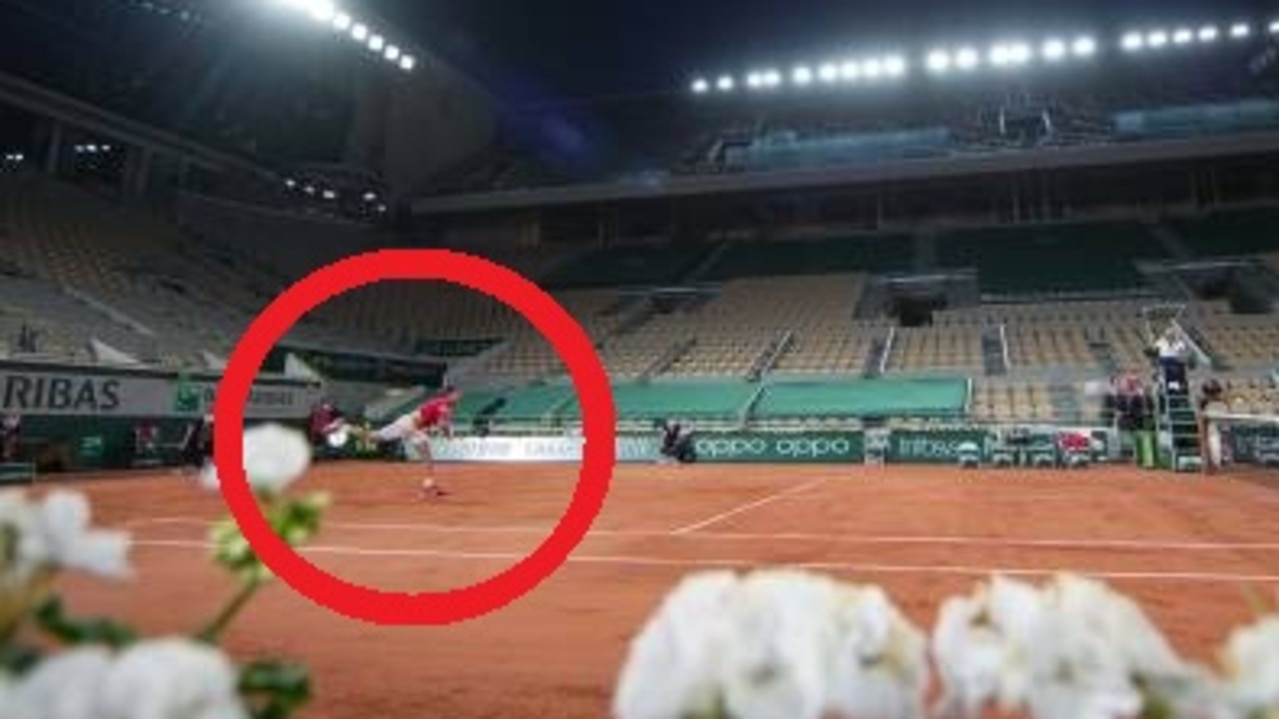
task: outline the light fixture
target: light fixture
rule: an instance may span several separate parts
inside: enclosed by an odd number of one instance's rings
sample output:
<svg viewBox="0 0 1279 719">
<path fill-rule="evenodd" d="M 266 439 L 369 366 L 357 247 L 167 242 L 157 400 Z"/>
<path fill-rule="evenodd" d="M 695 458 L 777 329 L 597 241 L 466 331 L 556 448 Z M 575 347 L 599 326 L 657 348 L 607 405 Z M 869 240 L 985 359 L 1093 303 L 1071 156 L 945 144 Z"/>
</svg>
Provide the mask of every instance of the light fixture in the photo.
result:
<svg viewBox="0 0 1279 719">
<path fill-rule="evenodd" d="M 1174 44 L 1179 45 L 1185 45 L 1193 41 L 1194 36 L 1193 32 L 1188 28 L 1179 28 L 1173 34 L 1172 39 Z"/>
<path fill-rule="evenodd" d="M 1079 57 L 1088 57 L 1094 55 L 1096 51 L 1096 42 L 1092 37 L 1084 36 L 1076 39 L 1073 44 L 1072 49 L 1075 55 Z"/>
<path fill-rule="evenodd" d="M 385 49 L 384 57 L 388 60 L 394 62 L 398 60 L 402 53 L 399 47 L 394 45 L 390 45 Z"/>
<path fill-rule="evenodd" d="M 972 48 L 962 48 L 955 54 L 955 66 L 961 70 L 971 70 L 977 67 L 980 62 L 980 57 L 977 51 Z"/>
<path fill-rule="evenodd" d="M 1166 32 L 1161 30 L 1157 30 L 1148 34 L 1146 39 L 1148 47 L 1155 48 L 1161 48 L 1168 44 L 1168 36 Z"/>
<path fill-rule="evenodd" d="M 1250 26 L 1246 23 L 1234 23 L 1230 29 L 1230 34 L 1233 39 L 1242 39 L 1248 37 L 1251 31 Z"/>
<path fill-rule="evenodd" d="M 1139 51 L 1145 46 L 1145 41 L 1142 34 L 1131 32 L 1124 35 L 1121 41 L 1121 46 L 1123 50 L 1130 52 Z"/>
<path fill-rule="evenodd" d="M 1053 62 L 1062 60 L 1066 56 L 1067 50 L 1066 45 L 1062 40 L 1050 39 L 1043 44 L 1042 51 L 1042 56 L 1047 60 Z"/>
<path fill-rule="evenodd" d="M 401 57 L 399 64 L 402 70 L 411 71 L 416 67 L 417 61 L 412 55 L 405 55 Z"/>
<path fill-rule="evenodd" d="M 862 70 L 863 76 L 869 79 L 878 79 L 883 73 L 883 65 L 879 59 L 872 58 L 865 61 L 862 66 Z"/>
<path fill-rule="evenodd" d="M 862 74 L 860 63 L 853 61 L 845 61 L 841 67 L 841 76 L 844 81 L 849 82 L 854 82 L 860 79 Z"/>
<path fill-rule="evenodd" d="M 735 87 L 735 80 L 730 76 L 726 75 L 720 77 L 717 82 L 717 88 L 723 92 L 731 92 Z"/>
<path fill-rule="evenodd" d="M 343 12 L 338 12 L 334 17 L 332 22 L 334 29 L 341 32 L 345 32 L 349 30 L 353 24 L 353 20 L 351 16 Z"/>
<path fill-rule="evenodd" d="M 380 52 L 386 47 L 386 41 L 384 37 L 380 35 L 373 35 L 368 42 L 369 49 L 374 52 Z"/>
<path fill-rule="evenodd" d="M 795 68 L 792 74 L 792 81 L 799 86 L 805 86 L 811 84 L 813 77 L 811 69 L 805 66 L 800 66 Z"/>
<path fill-rule="evenodd" d="M 827 83 L 833 83 L 838 81 L 840 73 L 838 66 L 832 63 L 826 63 L 821 66 L 818 73 L 822 82 Z"/>
<path fill-rule="evenodd" d="M 900 77 L 904 76 L 907 70 L 907 64 L 904 58 L 894 55 L 883 59 L 883 66 L 885 74 L 890 77 Z"/>
<path fill-rule="evenodd" d="M 952 62 L 951 56 L 945 50 L 933 50 L 928 55 L 926 59 L 926 66 L 931 72 L 938 73 L 944 73 L 950 69 Z"/>
<path fill-rule="evenodd" d="M 1211 25 L 1207 25 L 1199 28 L 1197 35 L 1199 41 L 1207 43 L 1209 42 L 1213 42 L 1218 38 L 1219 34 L 1218 27 Z"/>
<path fill-rule="evenodd" d="M 763 83 L 765 88 L 778 88 L 782 83 L 782 77 L 780 72 L 776 70 L 769 70 L 763 76 Z"/>
<path fill-rule="evenodd" d="M 351 29 L 351 36 L 355 41 L 364 42 L 369 37 L 369 30 L 367 26 L 362 23 L 356 23 Z"/>
<path fill-rule="evenodd" d="M 698 78 L 691 83 L 691 90 L 696 94 L 706 94 L 710 89 L 710 84 L 705 78 Z"/>
</svg>

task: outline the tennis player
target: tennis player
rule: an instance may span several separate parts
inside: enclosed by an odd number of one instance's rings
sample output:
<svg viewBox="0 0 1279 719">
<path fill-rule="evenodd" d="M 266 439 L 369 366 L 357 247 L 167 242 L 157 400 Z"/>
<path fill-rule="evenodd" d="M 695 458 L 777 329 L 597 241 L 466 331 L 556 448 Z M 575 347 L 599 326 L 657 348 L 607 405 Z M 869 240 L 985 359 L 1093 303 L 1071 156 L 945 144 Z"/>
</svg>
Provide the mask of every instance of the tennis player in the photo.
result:
<svg viewBox="0 0 1279 719">
<path fill-rule="evenodd" d="M 432 433 L 439 433 L 451 438 L 453 434 L 452 419 L 456 406 L 462 396 L 461 391 L 449 385 L 439 395 L 420 406 L 417 410 L 401 417 L 394 422 L 372 433 L 369 438 L 380 443 L 401 442 L 411 446 L 427 465 L 427 475 L 420 485 L 420 493 L 423 499 L 439 498 L 447 495 L 447 491 L 439 485 L 434 476 L 434 463 L 429 443 Z"/>
</svg>

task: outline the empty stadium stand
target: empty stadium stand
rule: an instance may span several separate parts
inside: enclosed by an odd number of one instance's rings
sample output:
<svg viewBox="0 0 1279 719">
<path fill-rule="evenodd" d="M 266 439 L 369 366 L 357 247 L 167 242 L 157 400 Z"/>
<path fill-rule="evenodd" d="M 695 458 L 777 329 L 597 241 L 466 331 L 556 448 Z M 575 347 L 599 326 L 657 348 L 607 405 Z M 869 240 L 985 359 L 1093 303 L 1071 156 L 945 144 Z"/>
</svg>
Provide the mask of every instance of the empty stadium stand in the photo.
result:
<svg viewBox="0 0 1279 719">
<path fill-rule="evenodd" d="M 938 237 L 939 264 L 951 268 L 974 267 L 978 270 L 983 293 L 991 295 L 1013 295 L 1131 290 L 1143 285 L 1143 278 L 1134 263 L 1139 260 L 1165 258 L 1166 250 L 1150 232 L 1138 222 L 1090 222 L 959 230 Z"/>
</svg>

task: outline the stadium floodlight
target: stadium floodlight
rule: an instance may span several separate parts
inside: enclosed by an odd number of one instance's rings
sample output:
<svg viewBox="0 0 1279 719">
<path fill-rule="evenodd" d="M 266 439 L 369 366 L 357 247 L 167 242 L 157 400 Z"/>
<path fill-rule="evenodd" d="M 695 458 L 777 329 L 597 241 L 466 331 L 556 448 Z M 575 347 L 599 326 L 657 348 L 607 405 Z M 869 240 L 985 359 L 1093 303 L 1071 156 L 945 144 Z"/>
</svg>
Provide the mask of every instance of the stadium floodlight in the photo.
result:
<svg viewBox="0 0 1279 719">
<path fill-rule="evenodd" d="M 1279 20 L 1274 20 L 1269 25 L 1269 30 L 1270 34 L 1274 34 L 1279 35 Z"/>
<path fill-rule="evenodd" d="M 363 195 L 363 199 L 367 202 L 374 202 L 377 198 L 377 193 L 369 191 Z"/>
<path fill-rule="evenodd" d="M 757 72 L 750 72 L 746 78 L 746 85 L 748 89 L 758 90 L 765 86 L 763 73 Z"/>
<path fill-rule="evenodd" d="M 389 61 L 395 62 L 399 59 L 402 53 L 401 49 L 395 45 L 388 45 L 383 56 Z"/>
<path fill-rule="evenodd" d="M 995 67 L 1003 67 L 1010 63 L 1009 57 L 1010 55 L 1008 46 L 1001 44 L 990 47 L 988 54 L 988 59 L 991 65 Z"/>
<path fill-rule="evenodd" d="M 339 12 L 334 15 L 332 22 L 334 29 L 340 32 L 345 32 L 350 29 L 354 21 L 352 17 L 348 14 L 343 12 Z"/>
<path fill-rule="evenodd" d="M 384 214 L 388 212 L 388 207 L 384 204 L 378 204 L 377 210 L 379 213 Z"/>
<path fill-rule="evenodd" d="M 904 58 L 900 56 L 893 55 L 883 58 L 882 63 L 885 74 L 889 77 L 897 78 L 905 75 L 907 70 L 907 64 Z"/>
<path fill-rule="evenodd" d="M 1145 44 L 1145 39 L 1141 34 L 1134 32 L 1130 32 L 1125 34 L 1121 40 L 1121 46 L 1123 50 L 1130 52 L 1138 51 L 1144 48 Z"/>
<path fill-rule="evenodd" d="M 294 189 L 298 183 L 294 179 L 290 178 L 285 180 L 284 184 L 285 184 L 286 188 L 290 189 Z"/>
<path fill-rule="evenodd" d="M 380 35 L 374 35 L 368 39 L 368 48 L 374 52 L 382 52 L 386 45 L 386 41 L 384 37 Z"/>
<path fill-rule="evenodd" d="M 1168 36 L 1166 32 L 1161 30 L 1156 30 L 1148 34 L 1146 40 L 1147 46 L 1158 49 L 1168 45 Z"/>
<path fill-rule="evenodd" d="M 416 66 L 417 62 L 416 58 L 410 55 L 403 55 L 400 60 L 400 68 L 405 71 L 412 71 Z"/>
<path fill-rule="evenodd" d="M 1072 46 L 1072 50 L 1075 56 L 1080 57 L 1089 57 L 1095 54 L 1097 48 L 1096 41 L 1091 37 L 1087 36 L 1083 36 L 1076 39 Z"/>
<path fill-rule="evenodd" d="M 736 85 L 735 81 L 732 76 L 724 75 L 719 78 L 716 84 L 717 88 L 722 92 L 730 92 L 734 90 Z"/>
<path fill-rule="evenodd" d="M 307 0 L 306 4 L 306 8 L 311 18 L 317 22 L 324 23 L 331 23 L 336 13 L 336 8 L 331 0 Z"/>
<path fill-rule="evenodd" d="M 1247 38 L 1251 32 L 1250 26 L 1246 23 L 1239 22 L 1232 25 L 1230 29 L 1230 36 L 1235 39 L 1240 39 Z"/>
<path fill-rule="evenodd" d="M 1027 64 L 1033 58 L 1033 53 L 1029 45 L 1022 43 L 1015 43 L 1008 46 L 1008 59 L 1010 64 L 1017 65 Z"/>
<path fill-rule="evenodd" d="M 799 86 L 808 86 L 813 80 L 813 73 L 811 69 L 806 66 L 799 66 L 794 69 L 792 75 L 792 81 Z"/>
<path fill-rule="evenodd" d="M 1217 27 L 1212 25 L 1205 25 L 1198 30 L 1197 37 L 1200 42 L 1207 43 L 1216 41 L 1219 36 L 1219 31 Z"/>
<path fill-rule="evenodd" d="M 955 54 L 955 66 L 961 70 L 967 71 L 975 69 L 980 64 L 980 57 L 978 52 L 972 48 L 962 48 Z"/>
<path fill-rule="evenodd" d="M 364 23 L 356 23 L 351 29 L 351 36 L 356 42 L 365 42 L 369 36 L 369 29 Z"/>
<path fill-rule="evenodd" d="M 860 79 L 862 74 L 860 63 L 853 61 L 845 61 L 841 67 L 841 76 L 844 81 L 849 82 L 854 82 Z"/>
<path fill-rule="evenodd" d="M 337 193 L 333 190 L 327 189 L 324 190 L 322 195 L 325 200 L 335 200 L 337 197 Z"/>
<path fill-rule="evenodd" d="M 862 69 L 863 76 L 869 79 L 877 79 L 883 74 L 884 70 L 882 63 L 879 59 L 871 58 L 863 62 Z"/>
<path fill-rule="evenodd" d="M 710 89 L 710 84 L 705 78 L 696 78 L 691 84 L 691 89 L 694 94 L 706 94 Z"/>
<path fill-rule="evenodd" d="M 1172 34 L 1172 40 L 1175 45 L 1186 45 L 1192 42 L 1194 34 L 1190 28 L 1179 28 Z"/>
<path fill-rule="evenodd" d="M 1050 62 L 1056 62 L 1062 60 L 1067 55 L 1067 50 L 1065 42 L 1057 39 L 1050 39 L 1043 44 L 1042 51 L 1042 55 L 1044 59 Z"/>
<path fill-rule="evenodd" d="M 309 195 L 314 195 L 316 192 L 316 188 L 312 185 L 308 185 L 304 188 L 304 192 Z"/>
<path fill-rule="evenodd" d="M 764 88 L 776 88 L 781 86 L 782 82 L 782 76 L 780 72 L 776 70 L 769 70 L 763 74 L 762 78 Z"/>
<path fill-rule="evenodd" d="M 950 68 L 952 63 L 952 59 L 949 53 L 941 49 L 929 52 L 926 58 L 926 66 L 929 71 L 936 73 L 946 73 Z"/>
<path fill-rule="evenodd" d="M 820 67 L 818 75 L 822 82 L 827 83 L 836 83 L 839 79 L 839 67 L 833 63 L 825 63 Z"/>
<path fill-rule="evenodd" d="M 86 146 L 87 152 L 91 154 L 96 154 L 100 148 L 95 144 L 90 144 Z"/>
</svg>

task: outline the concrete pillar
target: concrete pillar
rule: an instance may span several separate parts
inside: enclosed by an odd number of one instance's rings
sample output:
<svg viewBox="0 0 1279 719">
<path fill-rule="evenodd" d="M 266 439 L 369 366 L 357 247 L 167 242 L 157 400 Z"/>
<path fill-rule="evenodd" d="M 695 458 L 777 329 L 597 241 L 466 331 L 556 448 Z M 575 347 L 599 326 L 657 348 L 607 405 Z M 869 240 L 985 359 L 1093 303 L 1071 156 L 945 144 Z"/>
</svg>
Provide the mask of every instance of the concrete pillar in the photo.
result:
<svg viewBox="0 0 1279 719">
<path fill-rule="evenodd" d="M 149 182 L 150 168 L 153 158 L 153 151 L 144 147 L 131 147 L 128 151 L 124 176 L 124 192 L 125 196 L 139 197 L 144 196 Z"/>
</svg>

